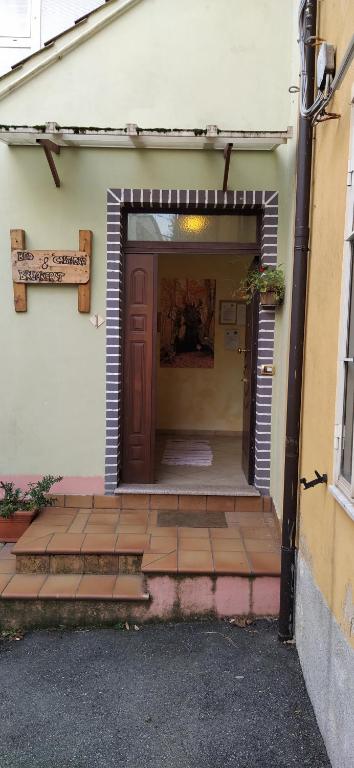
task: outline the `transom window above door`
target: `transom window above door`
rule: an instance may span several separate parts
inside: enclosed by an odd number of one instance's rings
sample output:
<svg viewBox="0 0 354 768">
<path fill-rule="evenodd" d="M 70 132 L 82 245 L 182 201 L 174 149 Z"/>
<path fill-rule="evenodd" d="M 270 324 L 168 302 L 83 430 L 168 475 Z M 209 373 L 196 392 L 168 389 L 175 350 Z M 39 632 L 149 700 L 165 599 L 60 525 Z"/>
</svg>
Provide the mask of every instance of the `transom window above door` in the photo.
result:
<svg viewBox="0 0 354 768">
<path fill-rule="evenodd" d="M 133 241 L 199 242 L 249 243 L 255 244 L 257 240 L 257 215 L 222 215 L 180 214 L 168 212 L 166 213 L 128 213 L 128 240 Z"/>
</svg>

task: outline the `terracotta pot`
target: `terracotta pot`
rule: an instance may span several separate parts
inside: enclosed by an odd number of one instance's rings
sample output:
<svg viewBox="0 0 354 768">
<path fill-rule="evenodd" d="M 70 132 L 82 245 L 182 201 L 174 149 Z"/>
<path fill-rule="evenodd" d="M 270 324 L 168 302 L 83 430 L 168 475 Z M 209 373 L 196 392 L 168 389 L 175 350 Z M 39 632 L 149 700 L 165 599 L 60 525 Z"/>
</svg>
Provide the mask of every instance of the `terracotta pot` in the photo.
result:
<svg viewBox="0 0 354 768">
<path fill-rule="evenodd" d="M 37 514 L 37 511 L 33 511 L 17 510 L 11 518 L 4 518 L 0 516 L 0 542 L 16 542 L 28 528 Z"/>
<path fill-rule="evenodd" d="M 260 304 L 263 306 L 276 306 L 280 303 L 275 292 L 273 291 L 268 291 L 264 292 L 260 292 Z"/>
</svg>

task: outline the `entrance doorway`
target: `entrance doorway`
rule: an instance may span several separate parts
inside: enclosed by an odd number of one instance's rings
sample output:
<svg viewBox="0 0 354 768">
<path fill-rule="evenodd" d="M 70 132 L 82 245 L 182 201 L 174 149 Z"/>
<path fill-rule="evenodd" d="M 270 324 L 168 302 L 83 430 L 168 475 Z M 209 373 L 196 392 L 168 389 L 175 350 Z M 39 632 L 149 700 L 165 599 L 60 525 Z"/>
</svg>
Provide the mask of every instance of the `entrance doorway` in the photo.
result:
<svg viewBox="0 0 354 768">
<path fill-rule="evenodd" d="M 128 214 L 128 238 L 124 256 L 123 379 L 123 434 L 122 481 L 131 484 L 157 484 L 166 488 L 212 488 L 222 491 L 249 488 L 254 482 L 255 411 L 258 322 L 258 307 L 256 302 L 246 306 L 240 294 L 240 283 L 252 264 L 256 264 L 259 258 L 258 224 L 256 215 L 186 215 L 168 214 Z"/>
</svg>

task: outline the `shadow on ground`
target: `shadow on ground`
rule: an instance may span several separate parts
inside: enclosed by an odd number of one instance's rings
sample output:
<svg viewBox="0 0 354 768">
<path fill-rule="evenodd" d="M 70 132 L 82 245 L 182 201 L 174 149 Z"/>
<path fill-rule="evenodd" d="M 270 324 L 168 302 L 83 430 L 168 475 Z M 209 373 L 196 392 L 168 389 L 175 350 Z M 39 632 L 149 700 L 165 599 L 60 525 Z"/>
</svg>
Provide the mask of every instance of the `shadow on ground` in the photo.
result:
<svg viewBox="0 0 354 768">
<path fill-rule="evenodd" d="M 32 632 L 19 641 L 1 642 L 0 662 L 1 708 L 0 768 L 111 768 L 239 768 L 331 768 L 304 685 L 295 646 L 278 644 L 275 622 L 261 621 L 244 629 L 224 622 L 205 621 L 180 624 L 147 625 L 136 631 L 112 629 L 74 631 Z"/>
</svg>

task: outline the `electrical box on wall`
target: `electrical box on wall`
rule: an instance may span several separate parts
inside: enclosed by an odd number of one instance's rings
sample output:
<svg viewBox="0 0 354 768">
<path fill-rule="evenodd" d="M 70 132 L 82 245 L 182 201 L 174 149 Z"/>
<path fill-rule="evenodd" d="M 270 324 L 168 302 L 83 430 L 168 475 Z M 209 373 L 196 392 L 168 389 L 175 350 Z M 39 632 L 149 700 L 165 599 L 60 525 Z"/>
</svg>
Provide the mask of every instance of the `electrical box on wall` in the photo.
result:
<svg viewBox="0 0 354 768">
<path fill-rule="evenodd" d="M 326 79 L 327 75 L 334 75 L 335 71 L 335 49 L 333 45 L 323 42 L 319 50 L 317 60 L 317 85 L 320 90 L 324 90 L 326 85 Z"/>
<path fill-rule="evenodd" d="M 229 329 L 224 331 L 224 348 L 227 350 L 233 351 L 237 350 L 238 346 L 238 330 L 229 330 Z"/>
</svg>

